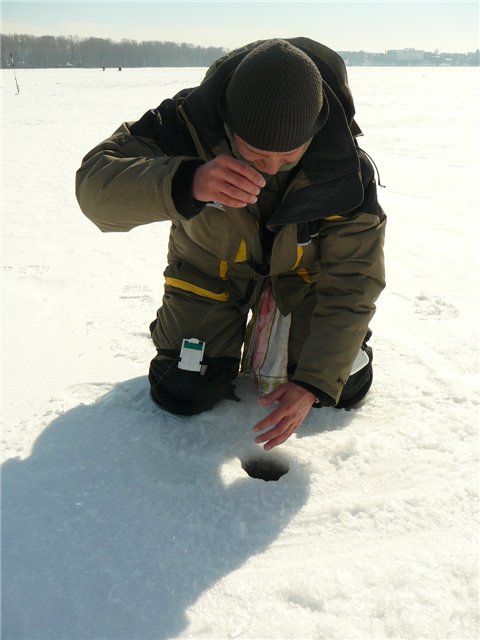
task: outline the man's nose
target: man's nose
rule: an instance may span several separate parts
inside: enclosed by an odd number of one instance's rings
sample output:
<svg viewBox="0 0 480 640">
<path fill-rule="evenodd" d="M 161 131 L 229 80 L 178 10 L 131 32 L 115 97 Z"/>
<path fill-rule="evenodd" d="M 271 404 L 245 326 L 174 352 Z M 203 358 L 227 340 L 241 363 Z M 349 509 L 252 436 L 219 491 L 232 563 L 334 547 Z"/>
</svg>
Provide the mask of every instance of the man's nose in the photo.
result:
<svg viewBox="0 0 480 640">
<path fill-rule="evenodd" d="M 262 159 L 262 172 L 266 173 L 270 175 L 275 175 L 279 170 L 282 165 L 282 160 L 273 158 Z"/>
</svg>

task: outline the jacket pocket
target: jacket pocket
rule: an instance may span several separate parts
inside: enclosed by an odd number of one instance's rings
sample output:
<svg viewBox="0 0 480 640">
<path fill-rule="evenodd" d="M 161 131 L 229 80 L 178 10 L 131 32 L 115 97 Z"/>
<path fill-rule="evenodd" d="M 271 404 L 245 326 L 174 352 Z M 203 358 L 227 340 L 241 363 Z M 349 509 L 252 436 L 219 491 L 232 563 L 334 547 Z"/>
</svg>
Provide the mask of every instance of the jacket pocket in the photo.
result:
<svg viewBox="0 0 480 640">
<path fill-rule="evenodd" d="M 206 274 L 183 260 L 180 260 L 167 267 L 164 273 L 166 290 L 169 288 L 183 291 L 199 297 L 219 302 L 227 302 L 231 296 L 225 280 L 215 278 Z"/>
</svg>

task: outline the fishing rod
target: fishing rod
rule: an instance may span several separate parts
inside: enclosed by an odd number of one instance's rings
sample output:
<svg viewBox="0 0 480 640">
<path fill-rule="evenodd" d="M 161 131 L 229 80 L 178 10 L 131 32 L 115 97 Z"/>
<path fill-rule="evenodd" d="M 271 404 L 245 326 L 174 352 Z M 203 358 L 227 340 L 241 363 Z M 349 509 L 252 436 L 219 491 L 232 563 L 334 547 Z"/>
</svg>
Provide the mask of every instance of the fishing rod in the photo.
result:
<svg viewBox="0 0 480 640">
<path fill-rule="evenodd" d="M 20 89 L 18 83 L 14 61 L 12 52 L 11 54 L 10 52 L 11 64 L 13 69 L 14 75 L 15 80 L 17 89 L 17 96 L 20 92 Z"/>
</svg>

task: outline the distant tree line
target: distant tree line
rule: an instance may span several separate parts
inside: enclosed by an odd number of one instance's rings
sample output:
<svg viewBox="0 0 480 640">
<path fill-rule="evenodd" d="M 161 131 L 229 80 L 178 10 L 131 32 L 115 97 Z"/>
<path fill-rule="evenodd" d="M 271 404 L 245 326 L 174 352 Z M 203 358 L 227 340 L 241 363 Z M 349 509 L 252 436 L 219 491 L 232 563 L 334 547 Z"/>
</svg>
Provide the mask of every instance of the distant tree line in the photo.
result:
<svg viewBox="0 0 480 640">
<path fill-rule="evenodd" d="M 206 67 L 226 53 L 226 49 L 219 47 L 203 47 L 185 43 L 153 41 L 139 41 L 125 39 L 119 42 L 101 38 L 82 38 L 75 36 L 36 36 L 24 34 L 1 35 L 1 44 L 1 68 L 11 67 L 11 53 L 16 68 L 45 68 L 68 67 L 100 68 L 105 67 L 186 67 L 191 66 Z M 391 50 L 382 53 L 371 53 L 363 51 L 339 51 L 348 66 L 478 66 L 480 62 L 480 54 L 478 50 L 466 54 L 433 52 L 411 49 Z"/>
<path fill-rule="evenodd" d="M 218 47 L 202 47 L 185 43 L 125 40 L 118 42 L 101 38 L 80 38 L 76 36 L 36 36 L 24 34 L 1 34 L 1 68 L 11 67 L 11 53 L 16 68 L 45 68 L 68 67 L 92 68 L 105 67 L 171 67 L 208 66 L 215 60 L 225 54 L 226 49 Z"/>
</svg>

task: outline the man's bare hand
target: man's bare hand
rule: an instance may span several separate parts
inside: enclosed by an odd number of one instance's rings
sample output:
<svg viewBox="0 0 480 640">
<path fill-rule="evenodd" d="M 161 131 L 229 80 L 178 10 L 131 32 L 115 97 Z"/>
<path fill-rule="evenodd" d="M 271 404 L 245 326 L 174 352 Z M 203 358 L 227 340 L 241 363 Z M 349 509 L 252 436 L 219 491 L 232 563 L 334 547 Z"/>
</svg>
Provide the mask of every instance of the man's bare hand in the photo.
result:
<svg viewBox="0 0 480 640">
<path fill-rule="evenodd" d="M 268 450 L 285 442 L 300 427 L 315 401 L 315 395 L 292 382 L 288 382 L 279 386 L 272 392 L 258 400 L 262 405 L 267 406 L 278 400 L 279 405 L 275 410 L 253 427 L 254 432 L 263 431 L 272 425 L 274 426 L 255 438 L 255 443 L 266 443 L 263 449 Z"/>
<path fill-rule="evenodd" d="M 260 173 L 240 160 L 224 155 L 220 155 L 196 169 L 193 180 L 193 197 L 202 202 L 217 202 L 233 208 L 242 208 L 249 204 L 255 204 L 260 191 L 265 185 L 265 180 Z"/>
</svg>

